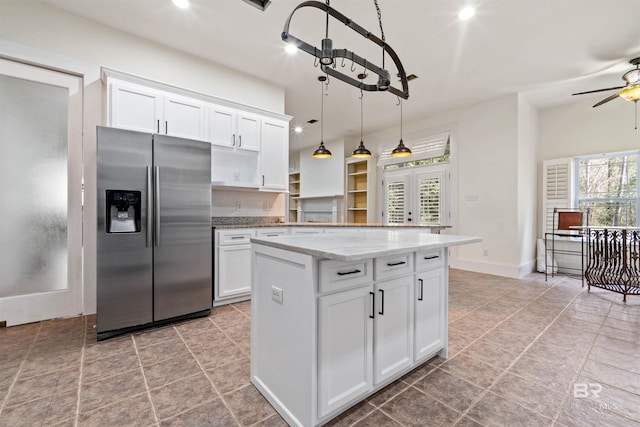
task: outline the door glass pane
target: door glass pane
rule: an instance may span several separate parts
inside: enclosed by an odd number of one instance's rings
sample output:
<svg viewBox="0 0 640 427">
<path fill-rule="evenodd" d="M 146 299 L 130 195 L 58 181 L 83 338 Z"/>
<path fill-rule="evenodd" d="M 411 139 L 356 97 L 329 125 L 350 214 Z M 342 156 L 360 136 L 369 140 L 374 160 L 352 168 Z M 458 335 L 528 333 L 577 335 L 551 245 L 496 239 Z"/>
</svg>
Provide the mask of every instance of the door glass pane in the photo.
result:
<svg viewBox="0 0 640 427">
<path fill-rule="evenodd" d="M 440 205 L 441 181 L 439 177 L 432 177 L 428 178 L 419 178 L 418 181 L 419 207 L 419 220 L 420 224 L 440 224 Z"/>
<path fill-rule="evenodd" d="M 0 192 L 2 199 L 0 216 L 0 297 L 21 295 L 67 289 L 67 157 L 68 89 L 7 76 L 0 74 Z"/>
<path fill-rule="evenodd" d="M 386 189 L 387 213 L 387 224 L 403 224 L 405 221 L 404 217 L 405 209 L 405 182 L 388 182 Z"/>
</svg>

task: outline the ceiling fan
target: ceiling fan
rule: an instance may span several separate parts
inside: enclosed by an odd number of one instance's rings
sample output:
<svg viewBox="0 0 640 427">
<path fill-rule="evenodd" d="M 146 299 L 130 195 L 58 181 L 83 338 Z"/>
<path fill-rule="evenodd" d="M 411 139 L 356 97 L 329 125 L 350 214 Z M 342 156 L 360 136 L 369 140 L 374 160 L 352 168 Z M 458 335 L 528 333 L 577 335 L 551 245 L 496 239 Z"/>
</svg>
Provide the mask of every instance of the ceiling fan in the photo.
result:
<svg viewBox="0 0 640 427">
<path fill-rule="evenodd" d="M 571 95 L 578 95 L 622 89 L 622 90 L 596 103 L 593 107 L 597 107 L 601 105 L 617 98 L 617 97 L 621 97 L 629 101 L 637 102 L 640 98 L 640 57 L 630 60 L 629 63 L 637 67 L 626 72 L 621 78 L 626 81 L 626 85 L 617 87 L 613 87 L 577 93 Z"/>
</svg>

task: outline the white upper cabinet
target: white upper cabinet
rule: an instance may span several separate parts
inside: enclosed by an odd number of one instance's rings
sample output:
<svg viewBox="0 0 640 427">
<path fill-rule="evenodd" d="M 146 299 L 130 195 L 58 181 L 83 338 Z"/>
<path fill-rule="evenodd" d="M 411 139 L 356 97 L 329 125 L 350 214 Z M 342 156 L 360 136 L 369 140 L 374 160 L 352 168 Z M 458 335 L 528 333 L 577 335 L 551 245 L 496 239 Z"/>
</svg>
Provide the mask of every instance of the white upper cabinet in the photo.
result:
<svg viewBox="0 0 640 427">
<path fill-rule="evenodd" d="M 262 190 L 267 191 L 278 191 L 282 192 L 287 191 L 288 181 L 288 123 L 283 121 L 265 120 L 262 124 L 261 170 L 262 172 Z"/>
<path fill-rule="evenodd" d="M 205 103 L 197 100 L 171 95 L 164 95 L 164 133 L 168 135 L 191 139 L 206 140 L 206 114 Z"/>
<path fill-rule="evenodd" d="M 288 116 L 243 105 L 227 100 L 167 85 L 118 71 L 102 68 L 102 78 L 107 88 L 107 126 L 143 132 L 164 134 L 183 138 L 207 141 L 212 144 L 212 184 L 220 188 L 231 187 L 265 191 L 286 192 L 288 188 Z"/>
<path fill-rule="evenodd" d="M 250 115 L 237 110 L 222 107 L 215 105 L 211 105 L 209 109 L 209 114 L 211 127 L 210 136 L 210 140 L 212 144 L 220 146 L 243 150 L 256 151 L 260 151 L 260 119 L 256 116 Z"/>
<path fill-rule="evenodd" d="M 137 131 L 158 133 L 163 110 L 162 95 L 159 91 L 120 82 L 114 82 L 109 85 L 110 104 L 108 121 L 110 126 L 125 129 Z"/>
<path fill-rule="evenodd" d="M 109 85 L 111 99 L 109 107 L 109 126 L 138 131 L 158 133 L 191 139 L 206 140 L 205 113 L 205 103 L 197 100 L 170 94 L 143 86 L 117 80 L 113 80 Z"/>
</svg>

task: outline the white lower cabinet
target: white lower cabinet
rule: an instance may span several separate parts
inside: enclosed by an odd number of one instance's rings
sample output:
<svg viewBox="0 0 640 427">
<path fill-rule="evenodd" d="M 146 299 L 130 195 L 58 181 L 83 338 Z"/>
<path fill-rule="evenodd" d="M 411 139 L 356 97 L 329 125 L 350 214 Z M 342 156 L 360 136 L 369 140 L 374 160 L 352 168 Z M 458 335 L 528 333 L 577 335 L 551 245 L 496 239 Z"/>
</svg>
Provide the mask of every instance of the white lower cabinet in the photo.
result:
<svg viewBox="0 0 640 427">
<path fill-rule="evenodd" d="M 430 252 L 425 255 L 420 252 L 349 261 L 326 259 L 255 243 L 252 247 L 255 267 L 252 292 L 251 378 L 253 383 L 288 423 L 297 426 L 315 426 L 325 424 L 345 410 L 385 387 L 436 354 L 447 357 L 447 288 L 446 251 L 435 251 L 441 259 L 437 264 L 420 264 L 426 271 L 416 270 L 413 261 L 417 253 L 421 256 L 435 256 Z M 387 271 L 386 264 L 394 264 L 397 270 Z M 274 297 L 275 290 L 285 297 L 280 299 Z"/>
<path fill-rule="evenodd" d="M 324 416 L 361 395 L 366 394 L 376 385 L 409 368 L 413 363 L 413 303 L 412 299 L 413 275 L 404 277 L 333 294 L 319 298 L 319 381 L 319 416 Z"/>
<path fill-rule="evenodd" d="M 370 285 L 318 298 L 319 300 L 319 329 L 318 358 L 319 416 L 324 416 L 346 404 L 350 401 L 367 393 L 373 386 L 373 348 L 372 289 Z"/>
<path fill-rule="evenodd" d="M 256 236 L 256 231 L 252 229 L 225 229 L 215 231 L 214 266 L 214 298 L 213 305 L 215 306 L 250 298 L 251 290 L 251 261 L 252 263 L 250 238 Z"/>
<path fill-rule="evenodd" d="M 218 289 L 218 297 L 223 298 L 251 292 L 251 245 L 246 245 L 224 246 L 219 248 Z"/>
<path fill-rule="evenodd" d="M 401 371 L 409 367 L 413 362 L 413 303 L 412 299 L 413 275 L 411 275 L 375 284 L 375 294 L 374 347 L 375 373 L 374 378 L 375 384 L 381 383 Z"/>
<path fill-rule="evenodd" d="M 414 342 L 415 351 L 414 356 L 416 361 L 420 361 L 432 356 L 435 351 L 444 347 L 445 342 L 447 311 L 445 303 L 446 299 L 445 274 L 443 269 L 439 268 L 426 272 L 416 274 L 416 287 L 414 300 L 415 304 L 414 329 L 415 327 Z"/>
</svg>

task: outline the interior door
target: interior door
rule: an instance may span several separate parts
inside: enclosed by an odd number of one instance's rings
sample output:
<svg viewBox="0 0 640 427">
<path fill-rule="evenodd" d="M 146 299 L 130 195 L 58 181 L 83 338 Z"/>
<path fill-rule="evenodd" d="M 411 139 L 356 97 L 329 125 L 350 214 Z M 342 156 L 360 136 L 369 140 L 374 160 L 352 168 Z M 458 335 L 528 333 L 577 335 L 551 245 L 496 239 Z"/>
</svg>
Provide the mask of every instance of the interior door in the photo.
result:
<svg viewBox="0 0 640 427">
<path fill-rule="evenodd" d="M 384 180 L 385 200 L 384 210 L 387 224 L 400 224 L 407 223 L 419 225 L 444 225 L 448 223 L 447 204 L 447 169 L 428 167 L 410 168 L 386 172 Z"/>
<path fill-rule="evenodd" d="M 0 58 L 0 185 L 3 200 L 0 214 L 0 320 L 12 325 L 80 314 L 82 310 L 82 115 L 83 83 L 80 77 Z"/>
</svg>

